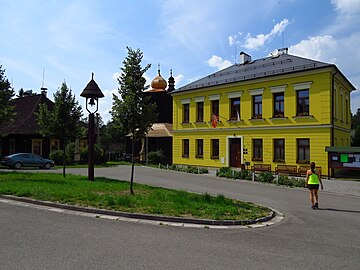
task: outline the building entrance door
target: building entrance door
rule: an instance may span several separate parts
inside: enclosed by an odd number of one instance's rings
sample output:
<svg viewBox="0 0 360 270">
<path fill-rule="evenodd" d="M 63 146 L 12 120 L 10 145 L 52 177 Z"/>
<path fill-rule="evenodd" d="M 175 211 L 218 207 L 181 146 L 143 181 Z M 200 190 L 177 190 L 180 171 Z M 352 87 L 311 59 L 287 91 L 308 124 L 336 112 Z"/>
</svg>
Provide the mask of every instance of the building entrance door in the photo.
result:
<svg viewBox="0 0 360 270">
<path fill-rule="evenodd" d="M 230 163 L 230 167 L 236 167 L 240 168 L 241 166 L 241 139 L 239 138 L 230 138 L 229 140 L 230 158 L 229 157 Z"/>
</svg>

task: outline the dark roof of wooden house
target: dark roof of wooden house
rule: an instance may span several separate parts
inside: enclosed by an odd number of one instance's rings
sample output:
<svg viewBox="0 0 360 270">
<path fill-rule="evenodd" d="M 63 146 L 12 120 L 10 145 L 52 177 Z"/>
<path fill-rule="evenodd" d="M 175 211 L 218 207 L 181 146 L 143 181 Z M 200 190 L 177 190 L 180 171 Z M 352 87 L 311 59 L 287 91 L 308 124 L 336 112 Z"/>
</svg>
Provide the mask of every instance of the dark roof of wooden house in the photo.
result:
<svg viewBox="0 0 360 270">
<path fill-rule="evenodd" d="M 39 106 L 41 103 L 45 103 L 50 111 L 53 109 L 54 103 L 43 94 L 39 94 L 35 95 L 29 96 L 13 99 L 13 105 L 15 106 L 15 110 L 16 114 L 13 121 L 9 124 L 1 128 L 2 132 L 8 135 L 15 134 L 22 134 L 26 135 L 33 134 L 39 134 L 39 127 L 36 120 L 36 116 L 34 113 L 38 111 Z"/>
</svg>

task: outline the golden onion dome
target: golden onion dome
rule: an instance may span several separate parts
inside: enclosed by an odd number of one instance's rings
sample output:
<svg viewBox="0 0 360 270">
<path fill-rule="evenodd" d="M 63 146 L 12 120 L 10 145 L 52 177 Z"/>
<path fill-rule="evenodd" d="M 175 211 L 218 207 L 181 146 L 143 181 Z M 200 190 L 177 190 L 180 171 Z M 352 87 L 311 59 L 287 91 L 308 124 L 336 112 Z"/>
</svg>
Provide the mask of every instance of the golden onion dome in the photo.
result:
<svg viewBox="0 0 360 270">
<path fill-rule="evenodd" d="M 151 89 L 150 89 L 145 92 L 159 92 L 166 91 L 167 83 L 165 79 L 160 75 L 160 68 L 158 65 L 158 75 L 152 80 L 151 85 Z"/>
</svg>

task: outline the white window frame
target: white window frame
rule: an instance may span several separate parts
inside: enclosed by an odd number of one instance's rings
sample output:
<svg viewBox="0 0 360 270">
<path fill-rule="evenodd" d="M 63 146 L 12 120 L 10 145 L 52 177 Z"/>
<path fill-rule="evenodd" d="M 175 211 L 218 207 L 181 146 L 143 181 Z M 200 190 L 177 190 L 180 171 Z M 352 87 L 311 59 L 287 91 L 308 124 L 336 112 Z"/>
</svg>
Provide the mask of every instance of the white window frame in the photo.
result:
<svg viewBox="0 0 360 270">
<path fill-rule="evenodd" d="M 248 90 L 249 94 L 252 96 L 263 95 L 264 89 L 266 88 L 257 88 L 259 89 L 254 89 Z"/>
</svg>

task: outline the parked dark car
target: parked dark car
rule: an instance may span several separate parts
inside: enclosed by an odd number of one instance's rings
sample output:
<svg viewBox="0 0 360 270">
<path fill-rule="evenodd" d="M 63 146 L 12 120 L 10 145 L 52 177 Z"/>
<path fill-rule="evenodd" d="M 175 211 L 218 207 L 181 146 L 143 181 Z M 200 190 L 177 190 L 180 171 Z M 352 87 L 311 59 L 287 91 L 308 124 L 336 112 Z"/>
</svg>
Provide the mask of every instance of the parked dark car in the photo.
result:
<svg viewBox="0 0 360 270">
<path fill-rule="evenodd" d="M 37 167 L 42 168 L 49 169 L 55 165 L 54 161 L 49 159 L 46 159 L 38 155 L 30 153 L 18 153 L 3 157 L 1 160 L 1 164 L 10 168 L 20 169 L 23 167 Z"/>
</svg>

